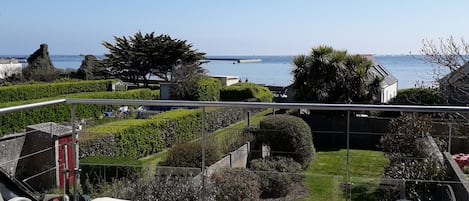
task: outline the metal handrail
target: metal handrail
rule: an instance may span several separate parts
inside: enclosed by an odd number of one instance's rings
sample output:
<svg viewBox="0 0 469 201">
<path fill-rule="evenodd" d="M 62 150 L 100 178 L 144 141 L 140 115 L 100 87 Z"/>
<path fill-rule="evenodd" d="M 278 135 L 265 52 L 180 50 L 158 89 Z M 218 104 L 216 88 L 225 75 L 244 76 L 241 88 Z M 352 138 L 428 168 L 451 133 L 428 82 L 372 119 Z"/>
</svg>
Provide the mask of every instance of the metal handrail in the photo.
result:
<svg viewBox="0 0 469 201">
<path fill-rule="evenodd" d="M 232 107 L 255 108 L 265 108 L 288 109 L 300 109 L 323 110 L 368 111 L 392 111 L 415 112 L 469 112 L 469 107 L 461 106 L 430 106 L 408 105 L 382 105 L 360 104 L 335 104 L 313 103 L 277 103 L 255 102 L 242 102 L 208 101 L 189 101 L 167 100 L 139 100 L 117 99 L 87 99 L 67 98 L 65 102 L 73 104 L 96 104 L 119 105 L 135 105 L 158 106 L 184 106 L 207 107 Z"/>
<path fill-rule="evenodd" d="M 40 107 L 46 106 L 59 104 L 67 102 L 66 101 L 66 99 L 57 99 L 59 100 L 54 100 L 41 102 L 29 104 L 22 105 L 9 107 L 4 108 L 0 108 L 0 114 L 10 113 L 12 112 L 35 108 Z"/>
</svg>

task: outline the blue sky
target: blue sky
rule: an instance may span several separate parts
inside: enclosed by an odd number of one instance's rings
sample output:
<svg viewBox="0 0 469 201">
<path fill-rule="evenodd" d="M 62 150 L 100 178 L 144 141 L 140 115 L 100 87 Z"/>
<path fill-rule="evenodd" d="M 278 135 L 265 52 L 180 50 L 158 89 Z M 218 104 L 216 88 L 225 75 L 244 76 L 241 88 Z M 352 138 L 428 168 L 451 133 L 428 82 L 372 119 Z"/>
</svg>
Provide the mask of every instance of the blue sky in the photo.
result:
<svg viewBox="0 0 469 201">
<path fill-rule="evenodd" d="M 457 38 L 469 36 L 469 27 L 467 23 L 469 16 L 469 1 L 465 0 L 439 1 L 435 0 L 329 0 L 325 1 L 303 0 L 230 0 L 177 0 L 173 1 L 145 0 L 81 0 L 75 1 L 53 0 L 10 0 L 0 2 L 0 55 L 29 55 L 43 43 L 49 44 L 49 54 L 102 54 L 108 51 L 100 44 L 104 41 L 113 41 L 113 36 L 128 36 L 138 31 L 164 33 L 190 42 L 198 49 L 210 55 L 295 55 L 309 52 L 310 48 L 322 44 L 330 45 L 337 49 L 345 49 L 352 53 L 399 54 L 418 53 L 424 39 L 446 38 L 452 35 Z"/>
</svg>

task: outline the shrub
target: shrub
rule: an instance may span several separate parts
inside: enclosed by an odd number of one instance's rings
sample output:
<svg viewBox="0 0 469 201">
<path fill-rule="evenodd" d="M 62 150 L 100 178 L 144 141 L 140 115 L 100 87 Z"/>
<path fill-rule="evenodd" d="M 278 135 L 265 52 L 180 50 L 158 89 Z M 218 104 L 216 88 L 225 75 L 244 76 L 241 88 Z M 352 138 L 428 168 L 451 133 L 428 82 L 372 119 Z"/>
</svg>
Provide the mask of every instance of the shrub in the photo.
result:
<svg viewBox="0 0 469 201">
<path fill-rule="evenodd" d="M 223 169 L 222 171 L 214 173 L 211 177 L 215 184 L 216 188 L 216 201 L 257 201 L 260 196 L 260 188 L 259 177 L 252 172 L 246 169 Z"/>
<path fill-rule="evenodd" d="M 199 80 L 198 84 L 198 88 L 196 98 L 196 100 L 201 101 L 218 101 L 220 98 L 220 91 L 222 87 L 221 82 L 221 81 L 215 78 L 208 77 L 204 77 Z"/>
<path fill-rule="evenodd" d="M 98 138 L 106 137 L 109 140 L 113 139 L 118 146 L 115 155 L 139 158 L 151 154 L 156 153 L 165 148 L 197 138 L 200 134 L 202 118 L 202 112 L 200 109 L 194 110 L 189 110 L 179 109 L 166 112 L 153 116 L 149 119 L 139 119 L 114 122 L 96 127 L 88 130 L 89 135 L 98 136 Z M 206 118 L 207 132 L 212 132 L 218 129 L 239 121 L 246 118 L 246 113 L 249 109 L 240 109 L 226 108 L 207 111 Z M 81 146 L 83 156 L 98 155 L 102 154 L 107 155 L 111 153 L 98 153 L 91 151 L 96 149 L 92 147 L 85 147 Z M 87 141 L 86 145 L 92 145 L 97 143 Z M 94 141 L 103 142 L 99 139 L 95 138 L 90 140 Z M 102 147 L 99 149 L 110 150 L 112 148 L 106 148 Z M 112 145 L 114 143 L 110 142 L 106 144 Z M 259 110 L 250 110 L 254 112 Z M 111 134 L 112 138 L 108 138 Z"/>
<path fill-rule="evenodd" d="M 163 175 L 165 176 L 156 175 L 156 177 L 132 179 L 124 178 L 119 180 L 115 180 L 111 183 L 101 183 L 100 185 L 96 185 L 92 192 L 90 192 L 93 197 L 110 197 L 128 200 L 143 201 L 152 201 L 156 200 L 173 201 L 179 201 L 183 200 L 187 201 L 194 200 L 200 200 L 199 198 L 202 188 L 199 187 L 193 184 L 193 177 L 190 175 Z"/>
<path fill-rule="evenodd" d="M 30 125 L 48 121 L 55 122 L 63 122 L 70 121 L 71 115 L 71 104 L 59 104 L 46 107 L 35 108 L 33 109 L 4 114 L 0 116 L 0 136 L 8 133 L 20 131 Z M 56 99 L 61 98 L 91 98 L 114 99 L 153 99 L 159 95 L 159 91 L 152 91 L 148 89 L 138 89 L 140 90 L 135 90 L 119 92 L 94 92 L 66 95 L 53 98 L 34 100 L 20 101 L 4 103 L 0 103 L 0 108 L 15 106 Z M 76 108 L 76 113 L 78 118 L 83 118 L 98 117 L 105 111 L 116 109 L 117 106 L 103 105 L 97 105 L 79 104 Z"/>
<path fill-rule="evenodd" d="M 224 101 L 243 101 L 247 100 L 256 99 L 259 101 L 264 102 L 272 102 L 272 97 L 273 97 L 272 93 L 268 88 L 254 84 L 255 83 L 239 83 L 232 85 L 223 87 L 221 91 L 220 92 L 220 99 Z"/>
<path fill-rule="evenodd" d="M 80 167 L 82 170 L 80 177 L 82 184 L 89 183 L 94 185 L 103 182 L 110 182 L 115 179 L 123 178 L 124 177 L 129 178 L 138 176 L 142 170 L 142 163 L 138 160 L 130 158 L 118 157 L 98 156 L 100 157 L 89 157 L 80 159 Z"/>
<path fill-rule="evenodd" d="M 445 103 L 444 99 L 440 97 L 439 93 L 436 89 L 430 88 L 410 88 L 408 89 L 402 89 L 398 91 L 396 97 L 393 98 L 390 102 L 390 104 L 397 104 L 418 105 L 438 105 L 445 104 Z"/>
<path fill-rule="evenodd" d="M 305 170 L 314 156 L 314 148 L 311 130 L 307 123 L 300 118 L 288 115 L 271 115 L 269 116 L 265 116 L 261 121 L 259 125 L 260 142 L 270 145 L 272 151 L 272 155 L 284 156 L 293 158 L 296 162 L 300 163 Z"/>
<path fill-rule="evenodd" d="M 176 145 L 169 149 L 164 165 L 168 166 L 177 167 L 189 167 L 202 168 L 202 143 L 199 139 L 198 141 L 185 143 Z M 209 166 L 214 163 L 221 159 L 221 154 L 219 150 L 216 142 L 214 138 L 208 138 L 206 143 L 205 156 L 205 165 Z"/>
<path fill-rule="evenodd" d="M 85 92 L 92 92 L 107 91 L 112 83 L 116 81 L 113 80 L 99 80 L 95 81 L 83 81 L 65 82 L 45 83 L 22 85 L 17 85 L 0 87 L 0 102 L 7 102 L 38 99 L 52 97 L 56 97 L 61 95 L 78 93 Z"/>
<path fill-rule="evenodd" d="M 255 159 L 250 162 L 250 168 L 261 178 L 262 192 L 261 197 L 266 198 L 277 198 L 286 196 L 293 188 L 293 184 L 301 182 L 302 176 L 299 174 L 302 170 L 302 166 L 291 158 L 279 157 L 275 157 L 270 159 Z"/>
</svg>

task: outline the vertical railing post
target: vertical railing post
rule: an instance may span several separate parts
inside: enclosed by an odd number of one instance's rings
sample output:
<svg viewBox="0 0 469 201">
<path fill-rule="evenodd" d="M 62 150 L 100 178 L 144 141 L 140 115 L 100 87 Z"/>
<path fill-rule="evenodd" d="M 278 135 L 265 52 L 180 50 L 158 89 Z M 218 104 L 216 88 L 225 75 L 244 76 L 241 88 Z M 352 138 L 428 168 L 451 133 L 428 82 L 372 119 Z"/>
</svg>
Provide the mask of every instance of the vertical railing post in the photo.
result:
<svg viewBox="0 0 469 201">
<path fill-rule="evenodd" d="M 63 169 L 64 185 L 64 195 L 67 195 L 69 190 L 69 183 L 68 178 L 69 180 L 68 171 L 69 170 L 68 163 L 68 145 L 66 144 L 64 144 L 62 145 L 63 149 L 64 165 Z"/>
<path fill-rule="evenodd" d="M 73 195 L 74 201 L 78 201 L 79 199 L 77 186 L 78 184 L 78 180 L 79 166 L 77 137 L 76 124 L 76 106 L 77 105 L 73 104 L 71 110 L 72 131 L 72 158 L 74 166 L 73 169 Z"/>
<path fill-rule="evenodd" d="M 450 154 L 451 152 L 452 137 L 452 123 L 450 123 L 449 126 L 449 132 L 448 136 L 449 134 L 448 138 L 449 136 L 448 143 L 448 150 L 447 150 Z"/>
<path fill-rule="evenodd" d="M 204 201 L 206 200 L 206 166 L 206 161 L 205 157 L 206 153 L 206 141 L 205 118 L 205 107 L 202 107 L 202 126 L 201 130 L 202 134 L 202 193 L 201 200 Z"/>
<path fill-rule="evenodd" d="M 345 184 L 346 192 L 346 201 L 348 201 L 351 196 L 351 190 L 349 172 L 349 166 L 350 158 L 349 160 L 350 154 L 350 110 L 347 111 L 346 130 L 346 186 Z"/>
</svg>

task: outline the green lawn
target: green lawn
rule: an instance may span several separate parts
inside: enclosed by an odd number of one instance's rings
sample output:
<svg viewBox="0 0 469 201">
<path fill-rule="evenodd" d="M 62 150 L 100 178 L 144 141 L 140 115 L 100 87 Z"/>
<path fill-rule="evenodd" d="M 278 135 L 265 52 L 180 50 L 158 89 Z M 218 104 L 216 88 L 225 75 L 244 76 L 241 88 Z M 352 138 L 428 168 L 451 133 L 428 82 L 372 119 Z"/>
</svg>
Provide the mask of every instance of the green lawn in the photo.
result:
<svg viewBox="0 0 469 201">
<path fill-rule="evenodd" d="M 309 196 L 303 200 L 308 201 L 326 201 L 345 200 L 340 184 L 341 183 L 346 181 L 346 150 L 341 149 L 339 150 L 328 150 L 318 151 L 315 160 L 311 162 L 310 166 L 305 172 L 306 177 L 305 184 L 309 191 Z M 384 156 L 382 152 L 377 151 L 359 150 L 350 150 L 350 164 L 349 168 L 350 180 L 354 184 L 354 188 L 352 196 L 353 200 L 373 200 L 371 194 L 377 186 L 384 171 L 384 166 L 388 164 L 388 159 Z"/>
</svg>

